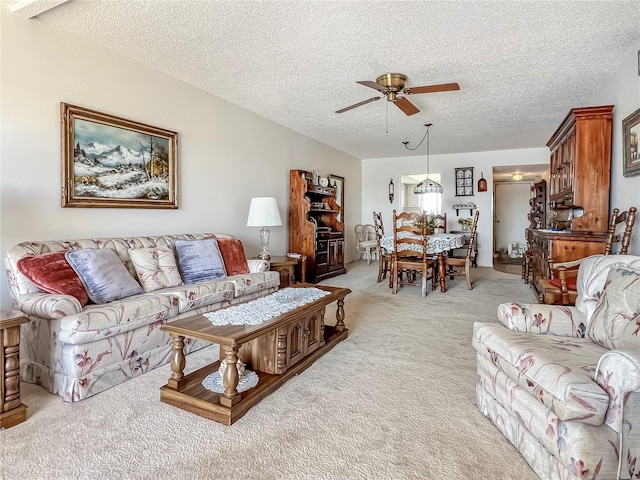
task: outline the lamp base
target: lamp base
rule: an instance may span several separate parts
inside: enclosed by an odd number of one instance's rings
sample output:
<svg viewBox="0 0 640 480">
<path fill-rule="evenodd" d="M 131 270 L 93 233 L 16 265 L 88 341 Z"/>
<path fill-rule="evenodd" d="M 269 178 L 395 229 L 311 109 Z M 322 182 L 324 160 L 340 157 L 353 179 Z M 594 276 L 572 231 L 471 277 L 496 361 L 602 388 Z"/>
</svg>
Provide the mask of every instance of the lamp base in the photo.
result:
<svg viewBox="0 0 640 480">
<path fill-rule="evenodd" d="M 269 252 L 262 252 L 262 251 L 256 256 L 260 259 L 266 260 L 270 260 L 271 256 L 270 256 Z"/>
<path fill-rule="evenodd" d="M 260 253 L 258 254 L 258 258 L 265 260 L 270 260 L 270 253 L 267 249 L 269 243 L 270 231 L 266 226 L 261 229 L 260 234 L 261 243 L 262 249 Z"/>
</svg>

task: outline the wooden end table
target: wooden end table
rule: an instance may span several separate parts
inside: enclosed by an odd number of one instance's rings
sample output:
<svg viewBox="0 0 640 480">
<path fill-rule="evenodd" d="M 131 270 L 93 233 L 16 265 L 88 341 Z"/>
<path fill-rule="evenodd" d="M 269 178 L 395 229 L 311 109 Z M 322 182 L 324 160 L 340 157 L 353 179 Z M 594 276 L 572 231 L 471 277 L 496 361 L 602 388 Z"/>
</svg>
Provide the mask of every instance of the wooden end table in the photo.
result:
<svg viewBox="0 0 640 480">
<path fill-rule="evenodd" d="M 300 267 L 300 276 L 299 283 L 306 283 L 306 264 L 307 256 L 301 255 L 300 257 L 296 258 L 285 256 L 271 256 L 270 263 L 270 270 L 279 272 L 280 278 L 280 283 L 279 288 L 284 288 L 292 285 L 296 283 L 295 274 L 295 268 L 299 263 Z"/>
<path fill-rule="evenodd" d="M 171 359 L 172 374 L 165 386 L 161 387 L 160 397 L 161 401 L 227 425 L 231 425 L 262 399 L 274 391 L 290 378 L 302 372 L 349 335 L 345 326 L 344 297 L 352 291 L 346 288 L 300 284 L 293 287 L 313 287 L 328 291 L 328 295 L 258 325 L 232 325 L 216 326 L 203 315 L 196 315 L 162 325 L 161 330 L 169 332 L 173 339 L 173 353 Z M 205 378 L 219 369 L 220 361 L 214 362 L 188 375 L 184 374 L 186 361 L 183 349 L 185 337 L 200 339 L 220 345 L 220 358 L 226 360 L 226 369 L 222 377 L 225 392 L 217 393 L 207 389 L 201 384 Z M 253 370 L 259 376 L 258 386 L 241 393 L 237 391 L 239 377 L 236 366 L 238 358 L 245 362 L 248 370 Z M 324 325 L 325 307 L 337 301 L 336 326 Z"/>
<path fill-rule="evenodd" d="M 20 392 L 20 369 L 19 352 L 21 324 L 26 323 L 30 320 L 18 313 L 2 311 L 0 315 L 0 344 L 2 351 L 0 358 L 0 427 L 9 428 L 26 420 L 26 412 L 27 406 L 21 403 Z"/>
</svg>

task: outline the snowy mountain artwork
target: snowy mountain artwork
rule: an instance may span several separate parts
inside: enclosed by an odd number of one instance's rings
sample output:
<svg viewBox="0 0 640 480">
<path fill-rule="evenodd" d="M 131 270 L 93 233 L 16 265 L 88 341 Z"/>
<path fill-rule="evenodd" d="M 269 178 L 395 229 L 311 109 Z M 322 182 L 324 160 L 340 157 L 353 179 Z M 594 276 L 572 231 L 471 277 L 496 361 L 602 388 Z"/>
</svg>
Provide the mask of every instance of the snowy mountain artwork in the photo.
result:
<svg viewBox="0 0 640 480">
<path fill-rule="evenodd" d="M 69 124 L 62 129 L 66 155 L 65 164 L 65 186 L 68 190 L 63 197 L 63 206 L 122 207 L 135 206 L 149 208 L 177 208 L 175 185 L 175 173 L 177 133 L 167 131 L 62 103 L 63 123 Z M 64 109 L 70 110 L 65 116 Z"/>
</svg>

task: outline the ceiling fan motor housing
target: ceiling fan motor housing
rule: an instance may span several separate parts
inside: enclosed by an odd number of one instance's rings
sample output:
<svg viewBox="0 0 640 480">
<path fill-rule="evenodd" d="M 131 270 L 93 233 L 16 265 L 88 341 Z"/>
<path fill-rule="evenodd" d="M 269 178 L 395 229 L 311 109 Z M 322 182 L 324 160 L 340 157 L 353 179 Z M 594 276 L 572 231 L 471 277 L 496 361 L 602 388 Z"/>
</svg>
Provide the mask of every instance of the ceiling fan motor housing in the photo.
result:
<svg viewBox="0 0 640 480">
<path fill-rule="evenodd" d="M 390 73 L 379 76 L 376 80 L 376 83 L 383 86 L 388 88 L 392 92 L 398 92 L 402 90 L 405 86 L 407 79 L 406 75 L 395 73 Z"/>
</svg>

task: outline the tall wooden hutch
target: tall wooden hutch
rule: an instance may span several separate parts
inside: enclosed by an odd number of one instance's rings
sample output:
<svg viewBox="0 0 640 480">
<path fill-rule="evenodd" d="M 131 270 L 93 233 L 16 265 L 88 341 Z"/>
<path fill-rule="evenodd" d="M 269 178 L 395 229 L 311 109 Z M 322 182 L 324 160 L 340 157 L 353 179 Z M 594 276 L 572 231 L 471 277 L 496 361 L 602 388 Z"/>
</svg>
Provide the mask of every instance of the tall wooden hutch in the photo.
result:
<svg viewBox="0 0 640 480">
<path fill-rule="evenodd" d="M 336 202 L 336 189 L 330 185 L 312 184 L 312 173 L 304 170 L 290 170 L 289 232 L 289 251 L 302 254 L 307 256 L 306 269 L 307 281 L 312 283 L 347 272 L 344 266 L 344 230 L 343 215 L 338 216 L 342 209 Z"/>
<path fill-rule="evenodd" d="M 546 145 L 550 148 L 549 212 L 555 212 L 555 222 L 565 226 L 566 230 L 556 231 L 546 229 L 546 225 L 531 230 L 533 239 L 533 285 L 539 297 L 543 293 L 538 281 L 543 278 L 550 278 L 548 261 L 561 262 L 575 260 L 591 255 L 604 253 L 609 212 L 609 201 L 613 105 L 572 109 Z"/>
</svg>

